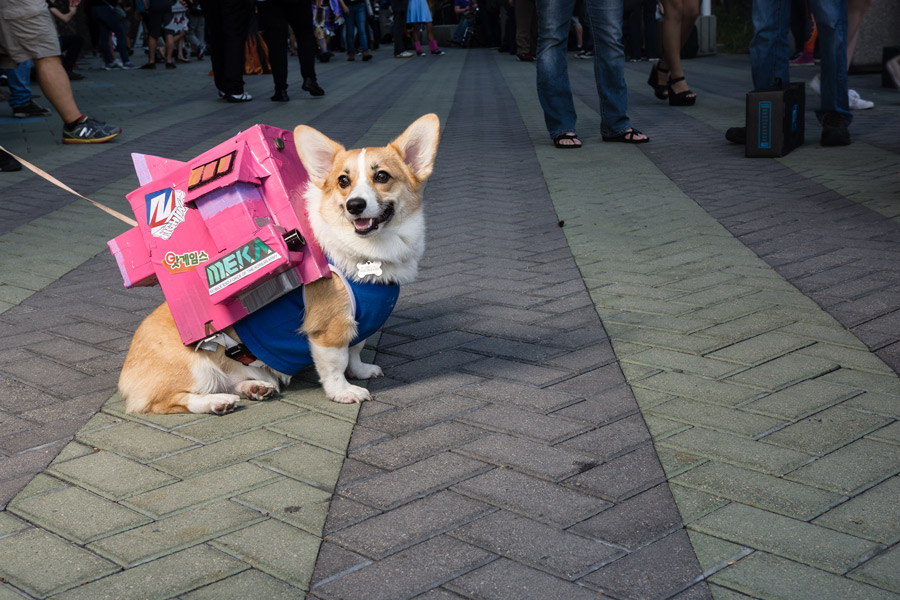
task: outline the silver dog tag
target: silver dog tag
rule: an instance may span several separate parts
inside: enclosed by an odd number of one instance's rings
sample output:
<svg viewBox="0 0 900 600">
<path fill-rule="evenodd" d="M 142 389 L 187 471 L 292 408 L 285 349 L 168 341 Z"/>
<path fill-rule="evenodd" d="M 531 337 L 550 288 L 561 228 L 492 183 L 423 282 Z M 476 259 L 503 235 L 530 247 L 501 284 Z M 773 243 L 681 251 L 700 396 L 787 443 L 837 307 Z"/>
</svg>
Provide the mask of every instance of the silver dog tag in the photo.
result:
<svg viewBox="0 0 900 600">
<path fill-rule="evenodd" d="M 357 263 L 358 275 L 361 278 L 371 275 L 382 276 L 381 261 L 368 261 L 365 263 Z"/>
</svg>

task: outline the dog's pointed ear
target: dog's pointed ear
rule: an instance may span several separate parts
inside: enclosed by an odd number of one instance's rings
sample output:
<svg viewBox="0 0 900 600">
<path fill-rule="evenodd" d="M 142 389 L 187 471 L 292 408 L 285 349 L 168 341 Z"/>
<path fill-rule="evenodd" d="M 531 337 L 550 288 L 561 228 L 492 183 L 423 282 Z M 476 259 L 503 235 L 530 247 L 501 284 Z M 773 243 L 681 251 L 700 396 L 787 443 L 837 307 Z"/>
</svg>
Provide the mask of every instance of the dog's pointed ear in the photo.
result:
<svg viewBox="0 0 900 600">
<path fill-rule="evenodd" d="M 303 125 L 298 125 L 294 131 L 294 140 L 298 154 L 311 181 L 317 186 L 322 187 L 333 167 L 335 157 L 339 152 L 344 151 L 344 147 L 313 128 Z"/>
<path fill-rule="evenodd" d="M 415 176 L 420 181 L 425 181 L 431 174 L 438 146 L 440 131 L 440 123 L 436 114 L 428 114 L 421 117 L 414 122 L 397 138 L 391 144 L 400 154 Z"/>
</svg>

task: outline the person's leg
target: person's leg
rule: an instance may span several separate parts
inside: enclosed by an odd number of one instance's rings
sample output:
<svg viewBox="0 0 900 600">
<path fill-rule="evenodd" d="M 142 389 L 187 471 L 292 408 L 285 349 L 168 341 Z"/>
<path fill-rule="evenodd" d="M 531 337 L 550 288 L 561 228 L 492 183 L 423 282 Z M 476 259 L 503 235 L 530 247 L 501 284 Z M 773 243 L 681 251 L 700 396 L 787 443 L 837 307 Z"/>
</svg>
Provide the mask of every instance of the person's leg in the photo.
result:
<svg viewBox="0 0 900 600">
<path fill-rule="evenodd" d="M 788 39 L 790 12 L 789 0 L 753 0 L 752 15 L 754 34 L 750 44 L 751 69 L 754 89 L 758 91 L 774 90 L 787 85 L 790 81 L 789 70 L 789 55 L 790 51 Z"/>
<path fill-rule="evenodd" d="M 287 50 L 288 35 L 287 31 L 288 23 L 285 8 L 285 4 L 276 0 L 268 0 L 257 4 L 259 19 L 259 28 L 268 49 L 268 56 L 276 94 L 287 89 L 287 75 L 288 71 Z"/>
<path fill-rule="evenodd" d="M 848 0 L 847 7 L 847 60 L 848 68 L 851 63 L 857 41 L 859 32 L 864 16 L 871 6 L 874 0 Z"/>
<path fill-rule="evenodd" d="M 173 59 L 175 46 L 175 37 L 173 33 L 166 31 L 164 34 L 164 51 L 165 61 L 167 65 L 174 65 Z"/>
<path fill-rule="evenodd" d="M 351 7 L 351 14 L 354 18 L 359 37 L 361 50 L 365 56 L 369 50 L 367 35 L 366 34 L 366 20 L 367 16 L 365 3 L 361 3 L 360 5 Z"/>
<path fill-rule="evenodd" d="M 836 113 L 843 117 L 846 124 L 850 124 L 852 117 L 849 107 L 847 73 L 847 0 L 812 0 L 811 5 L 819 33 L 821 60 L 821 105 L 817 115 L 821 121 L 828 113 Z"/>
<path fill-rule="evenodd" d="M 345 35 L 345 44 L 348 60 L 352 60 L 356 52 L 356 43 L 355 39 L 356 35 L 355 28 L 354 6 L 348 6 L 348 13 L 345 17 L 344 27 Z"/>
<path fill-rule="evenodd" d="M 109 24 L 111 30 L 116 37 L 116 49 L 121 61 L 125 65 L 130 65 L 130 61 L 127 32 L 123 23 L 118 17 L 111 8 L 112 18 Z"/>
<path fill-rule="evenodd" d="M 297 52 L 302 79 L 315 81 L 317 76 L 315 68 L 316 56 L 316 43 L 314 25 L 310 15 L 309 3 L 302 1 L 288 1 L 284 2 L 287 25 L 289 24 L 296 38 L 297 46 Z"/>
<path fill-rule="evenodd" d="M 408 8 L 408 0 L 391 0 L 391 6 L 393 17 L 393 31 L 394 55 L 397 56 L 405 51 L 405 45 L 404 40 L 406 24 L 406 16 Z"/>
<path fill-rule="evenodd" d="M 223 6 L 224 76 L 225 93 L 232 95 L 240 95 L 244 92 L 245 48 L 249 24 L 252 16 L 253 6 L 242 0 L 230 0 L 222 2 Z"/>
<path fill-rule="evenodd" d="M 72 73 L 83 44 L 83 38 L 77 34 L 66 34 L 59 37 L 59 41 L 61 49 L 61 58 L 64 68 L 68 73 Z"/>
<path fill-rule="evenodd" d="M 683 78 L 684 74 L 680 58 L 680 53 L 683 42 L 687 39 L 696 18 L 696 11 L 687 7 L 696 5 L 696 0 L 662 0 L 664 15 L 662 30 L 662 40 L 663 54 L 659 62 L 659 84 L 665 84 L 666 76 L 672 80 Z M 673 90 L 677 95 L 690 89 L 684 79 L 672 85 Z M 693 93 L 688 97 L 697 97 Z M 663 70 L 668 69 L 668 74 Z"/>
<path fill-rule="evenodd" d="M 541 0 L 538 4 L 538 31 L 536 65 L 538 97 L 544 113 L 545 123 L 549 134 L 554 140 L 567 133 L 576 133 L 576 122 L 577 118 L 569 80 L 566 53 L 570 20 L 576 0 Z"/>
<path fill-rule="evenodd" d="M 108 65 L 112 64 L 115 60 L 110 47 L 109 33 L 111 32 L 110 21 L 115 19 L 111 8 L 102 4 L 101 6 L 96 6 L 92 9 L 91 14 L 93 21 L 98 28 L 99 36 L 99 47 L 104 62 Z"/>
<path fill-rule="evenodd" d="M 38 59 L 34 61 L 40 87 L 44 95 L 53 106 L 65 124 L 73 123 L 83 115 L 76 104 L 68 76 L 58 55 Z"/>
<path fill-rule="evenodd" d="M 660 53 L 656 20 L 656 6 L 657 4 L 655 0 L 643 0 L 640 12 L 642 16 L 643 22 L 644 43 L 648 59 L 654 60 L 660 57 Z"/>
<path fill-rule="evenodd" d="M 28 60 L 21 63 L 15 68 L 2 69 L 2 72 L 7 75 L 7 79 L 9 92 L 8 102 L 10 107 L 14 109 L 21 106 L 28 105 L 32 100 L 32 96 L 30 86 L 30 73 L 34 61 Z"/>
<path fill-rule="evenodd" d="M 530 55 L 532 41 L 530 35 L 531 29 L 533 25 L 532 13 L 534 4 L 533 0 L 515 0 L 516 53 L 520 55 Z M 567 16 L 565 26 L 568 33 L 568 16 Z"/>
<path fill-rule="evenodd" d="M 593 32 L 594 48 L 594 73 L 600 101 L 601 123 L 601 132 L 603 136 L 613 138 L 622 136 L 631 129 L 631 122 L 627 115 L 628 97 L 624 74 L 625 55 L 622 40 L 622 18 L 623 6 L 621 0 L 586 0 L 586 7 L 590 26 Z"/>
</svg>

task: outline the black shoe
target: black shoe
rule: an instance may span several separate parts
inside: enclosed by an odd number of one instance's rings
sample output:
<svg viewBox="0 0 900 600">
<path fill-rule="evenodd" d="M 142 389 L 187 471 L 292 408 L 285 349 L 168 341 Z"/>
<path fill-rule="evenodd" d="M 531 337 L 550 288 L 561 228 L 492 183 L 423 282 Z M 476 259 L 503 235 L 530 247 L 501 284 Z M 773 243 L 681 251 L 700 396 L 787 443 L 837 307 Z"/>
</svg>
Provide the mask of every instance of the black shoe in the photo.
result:
<svg viewBox="0 0 900 600">
<path fill-rule="evenodd" d="M 156 69 L 156 63 L 154 62 L 148 62 L 141 66 L 140 69 L 145 70 L 152 70 Z"/>
<path fill-rule="evenodd" d="M 39 106 L 31 100 L 26 104 L 12 107 L 13 117 L 18 118 L 23 118 L 42 117 L 51 115 L 52 113 L 49 109 Z"/>
<path fill-rule="evenodd" d="M 289 101 L 289 97 L 285 90 L 279 90 L 281 89 L 275 91 L 274 95 L 270 99 L 271 101 L 276 102 L 285 102 Z"/>
<path fill-rule="evenodd" d="M 73 81 L 82 80 L 86 77 L 78 72 L 70 71 L 67 74 L 70 81 Z"/>
<path fill-rule="evenodd" d="M 230 103 L 236 103 L 247 102 L 252 100 L 252 95 L 246 92 L 243 92 L 239 94 L 224 94 L 222 97 L 224 100 Z"/>
<path fill-rule="evenodd" d="M 735 144 L 746 145 L 746 127 L 732 127 L 727 130 L 725 136 L 728 141 Z"/>
<path fill-rule="evenodd" d="M 19 171 L 22 169 L 22 165 L 9 154 L 1 150 L 0 151 L 0 172 L 8 172 Z"/>
<path fill-rule="evenodd" d="M 316 79 L 312 78 L 304 78 L 301 88 L 305 91 L 309 92 L 312 96 L 317 97 L 323 96 L 325 92 L 319 85 Z"/>
<path fill-rule="evenodd" d="M 823 127 L 820 142 L 821 146 L 845 146 L 850 144 L 851 140 L 846 121 L 842 115 L 832 112 L 826 114 L 823 120 Z"/>
<path fill-rule="evenodd" d="M 176 65 L 172 62 L 166 62 L 165 64 L 165 68 L 168 69 L 175 69 L 176 67 Z"/>
</svg>

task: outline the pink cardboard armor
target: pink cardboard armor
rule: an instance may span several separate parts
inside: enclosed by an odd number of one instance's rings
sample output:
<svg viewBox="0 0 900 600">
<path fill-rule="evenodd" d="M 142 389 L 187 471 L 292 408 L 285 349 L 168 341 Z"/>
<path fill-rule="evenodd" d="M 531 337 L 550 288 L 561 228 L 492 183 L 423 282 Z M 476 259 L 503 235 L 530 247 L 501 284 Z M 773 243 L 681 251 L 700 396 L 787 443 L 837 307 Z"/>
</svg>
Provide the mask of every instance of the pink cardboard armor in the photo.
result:
<svg viewBox="0 0 900 600">
<path fill-rule="evenodd" d="M 107 242 L 117 262 L 126 288 L 160 284 L 184 344 L 195 343 L 230 325 L 291 290 L 331 274 L 325 256 L 315 240 L 308 222 L 303 195 L 308 176 L 298 157 L 291 132 L 265 125 L 256 125 L 187 162 L 134 153 L 132 157 L 141 187 L 127 195 L 139 225 Z"/>
</svg>

